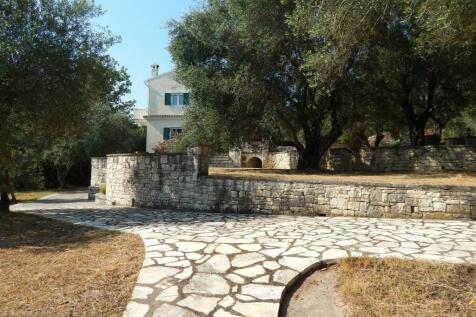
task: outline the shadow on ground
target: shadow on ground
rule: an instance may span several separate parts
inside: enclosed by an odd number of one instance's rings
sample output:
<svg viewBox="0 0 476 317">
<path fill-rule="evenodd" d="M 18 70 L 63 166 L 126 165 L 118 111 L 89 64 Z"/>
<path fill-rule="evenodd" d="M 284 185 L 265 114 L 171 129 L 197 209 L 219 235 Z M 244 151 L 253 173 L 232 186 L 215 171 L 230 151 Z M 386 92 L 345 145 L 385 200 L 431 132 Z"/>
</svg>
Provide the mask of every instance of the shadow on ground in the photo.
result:
<svg viewBox="0 0 476 317">
<path fill-rule="evenodd" d="M 38 252 L 55 250 L 59 251 L 63 251 L 73 244 L 85 244 L 97 241 L 102 241 L 117 236 L 119 232 L 105 230 L 89 227 L 76 225 L 35 215 L 16 213 L 8 213 L 4 214 L 0 214 L 0 249 L 13 248 L 22 248 L 26 247 L 33 248 Z"/>
</svg>

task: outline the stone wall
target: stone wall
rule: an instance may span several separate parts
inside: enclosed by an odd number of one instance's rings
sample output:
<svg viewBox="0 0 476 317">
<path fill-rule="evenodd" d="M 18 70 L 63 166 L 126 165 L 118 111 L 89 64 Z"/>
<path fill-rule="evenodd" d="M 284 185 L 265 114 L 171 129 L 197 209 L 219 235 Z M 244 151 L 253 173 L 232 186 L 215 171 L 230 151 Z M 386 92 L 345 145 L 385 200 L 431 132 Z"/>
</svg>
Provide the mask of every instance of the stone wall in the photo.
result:
<svg viewBox="0 0 476 317">
<path fill-rule="evenodd" d="M 344 148 L 330 149 L 321 162 L 322 168 L 334 171 L 360 171 L 364 170 L 375 171 L 476 171 L 476 147 L 460 146 L 422 146 L 420 147 L 380 148 L 375 151 L 367 149 L 362 149 L 356 153 Z"/>
<path fill-rule="evenodd" d="M 476 218 L 476 187 L 404 185 L 396 185 L 368 183 L 302 182 L 288 182 L 268 180 L 257 180 L 204 176 L 202 160 L 207 160 L 199 150 L 188 154 L 113 155 L 107 156 L 107 201 L 111 204 L 165 209 L 276 214 L 322 215 L 372 217 L 451 218 Z"/>
<path fill-rule="evenodd" d="M 105 184 L 106 182 L 106 173 L 107 159 L 104 157 L 95 157 L 91 158 L 91 177 L 90 186 L 93 187 L 98 187 L 101 183 Z"/>
<path fill-rule="evenodd" d="M 296 151 L 279 151 L 274 152 L 268 152 L 264 168 L 281 169 L 294 169 L 297 167 L 298 159 L 298 155 Z"/>
<path fill-rule="evenodd" d="M 124 155 L 109 155 L 107 158 L 107 171 L 106 198 L 108 203 L 126 206 L 139 206 L 165 208 L 171 208 L 176 201 L 181 201 L 184 195 L 187 190 L 193 190 L 192 186 L 197 182 L 198 172 L 198 168 L 194 161 L 194 156 L 183 154 L 128 154 Z"/>
<path fill-rule="evenodd" d="M 209 162 L 209 166 L 211 167 L 224 168 L 229 168 L 238 167 L 240 166 L 235 166 L 233 161 L 228 154 L 217 154 L 210 156 Z"/>
<path fill-rule="evenodd" d="M 278 169 L 294 169 L 297 167 L 298 159 L 298 154 L 294 147 L 288 147 L 282 146 L 270 151 L 268 147 L 261 145 L 261 147 L 246 147 L 242 149 L 237 148 L 230 150 L 228 155 L 233 163 L 233 167 L 241 167 L 246 168 L 250 167 L 250 161 L 257 158 L 261 161 L 263 168 Z"/>
</svg>

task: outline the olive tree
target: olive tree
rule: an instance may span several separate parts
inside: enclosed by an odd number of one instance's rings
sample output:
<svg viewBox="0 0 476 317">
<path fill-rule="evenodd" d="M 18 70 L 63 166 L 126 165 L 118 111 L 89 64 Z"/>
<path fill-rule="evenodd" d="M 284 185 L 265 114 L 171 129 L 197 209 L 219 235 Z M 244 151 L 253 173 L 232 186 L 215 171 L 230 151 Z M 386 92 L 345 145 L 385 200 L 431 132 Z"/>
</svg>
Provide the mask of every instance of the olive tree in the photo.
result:
<svg viewBox="0 0 476 317">
<path fill-rule="evenodd" d="M 10 189 L 15 166 L 16 135 L 20 133 L 30 138 L 52 139 L 76 133 L 85 122 L 85 116 L 93 104 L 101 101 L 114 103 L 121 96 L 116 93 L 128 83 L 124 79 L 122 71 L 117 69 L 116 63 L 107 53 L 108 48 L 119 40 L 107 31 L 99 30 L 91 25 L 91 19 L 103 13 L 93 2 L 85 0 L 52 0 L 48 1 L 30 0 L 0 0 L 0 176 L 1 210 L 8 211 L 9 202 L 7 193 Z"/>
</svg>

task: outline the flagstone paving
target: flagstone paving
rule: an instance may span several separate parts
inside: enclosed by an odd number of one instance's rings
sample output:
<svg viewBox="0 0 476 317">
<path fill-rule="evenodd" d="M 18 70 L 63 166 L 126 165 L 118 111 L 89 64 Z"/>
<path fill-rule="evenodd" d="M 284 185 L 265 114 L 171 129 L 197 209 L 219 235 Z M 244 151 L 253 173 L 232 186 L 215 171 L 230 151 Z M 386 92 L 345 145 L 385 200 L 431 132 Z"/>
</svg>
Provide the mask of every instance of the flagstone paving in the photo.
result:
<svg viewBox="0 0 476 317">
<path fill-rule="evenodd" d="M 17 205 L 13 209 L 80 224 L 135 233 L 142 237 L 145 245 L 145 259 L 129 304 L 123 316 L 129 317 L 210 316 L 218 317 L 235 316 L 277 316 L 281 297 L 286 286 L 302 272 L 320 261 L 351 256 L 395 257 L 426 260 L 435 260 L 456 263 L 476 263 L 476 222 L 466 221 L 434 221 L 390 219 L 320 218 L 290 216 L 274 216 L 162 211 L 134 208 L 124 208 L 99 205 L 86 201 L 86 194 L 82 192 L 59 194 L 37 202 Z"/>
</svg>

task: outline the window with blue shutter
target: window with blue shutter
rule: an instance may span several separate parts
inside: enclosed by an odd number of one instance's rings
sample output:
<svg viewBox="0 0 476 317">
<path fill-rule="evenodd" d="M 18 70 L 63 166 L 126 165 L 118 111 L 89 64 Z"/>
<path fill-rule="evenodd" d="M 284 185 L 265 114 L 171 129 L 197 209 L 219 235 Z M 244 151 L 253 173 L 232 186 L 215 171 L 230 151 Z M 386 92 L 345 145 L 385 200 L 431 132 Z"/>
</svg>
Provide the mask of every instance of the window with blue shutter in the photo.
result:
<svg viewBox="0 0 476 317">
<path fill-rule="evenodd" d="M 165 105 L 172 106 L 177 106 L 188 105 L 189 103 L 189 94 L 187 93 L 165 93 Z"/>
<path fill-rule="evenodd" d="M 163 133 L 163 139 L 165 140 L 169 140 L 170 138 L 170 128 L 164 128 Z"/>
<path fill-rule="evenodd" d="M 169 93 L 165 93 L 165 105 L 171 105 L 171 94 Z"/>
</svg>

